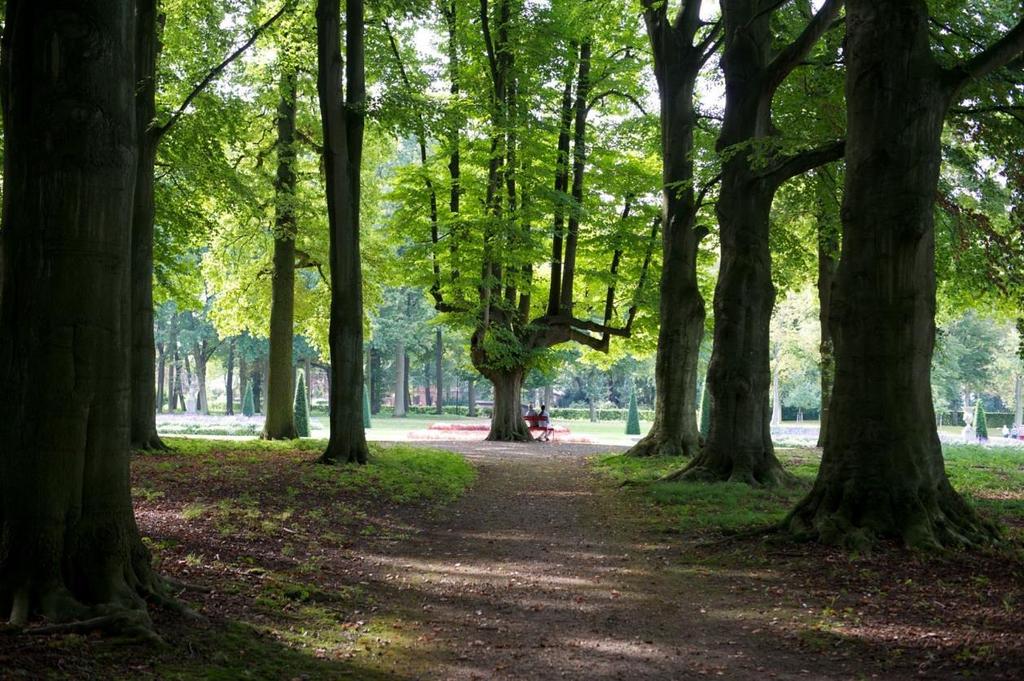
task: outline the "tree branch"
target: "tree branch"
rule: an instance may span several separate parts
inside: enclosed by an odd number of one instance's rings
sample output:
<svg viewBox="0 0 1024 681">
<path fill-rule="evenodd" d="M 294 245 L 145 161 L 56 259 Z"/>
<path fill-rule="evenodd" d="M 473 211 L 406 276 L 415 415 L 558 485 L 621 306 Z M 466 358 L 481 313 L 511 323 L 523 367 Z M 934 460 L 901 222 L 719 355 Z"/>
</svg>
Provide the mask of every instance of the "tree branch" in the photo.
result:
<svg viewBox="0 0 1024 681">
<path fill-rule="evenodd" d="M 761 177 L 769 180 L 779 185 L 791 178 L 817 167 L 842 158 L 845 152 L 845 140 L 837 140 L 815 148 L 806 150 L 796 154 L 780 157 Z"/>
<path fill-rule="evenodd" d="M 164 124 L 153 129 L 154 136 L 158 141 L 179 121 L 196 97 L 233 62 L 255 43 L 259 36 L 274 24 L 292 5 L 295 0 L 286 0 L 280 9 L 269 19 L 257 28 L 245 43 L 229 55 L 219 64 L 209 71 L 203 79 L 197 84 L 171 116 Z"/>
<path fill-rule="evenodd" d="M 767 68 L 767 78 L 766 85 L 769 92 L 773 92 L 782 82 L 807 56 L 824 33 L 833 25 L 845 0 L 826 0 L 822 6 L 797 38 L 783 49 L 772 61 Z"/>
<path fill-rule="evenodd" d="M 981 78 L 1011 62 L 1024 52 L 1024 19 L 1020 19 L 1016 25 L 999 40 L 980 53 L 948 70 L 952 86 L 954 91 L 965 85 L 969 81 Z"/>
<path fill-rule="evenodd" d="M 609 96 L 615 96 L 627 100 L 631 103 L 644 115 L 648 113 L 638 99 L 627 93 L 612 89 L 613 90 L 606 90 L 594 96 L 586 107 L 589 112 L 598 102 Z"/>
</svg>

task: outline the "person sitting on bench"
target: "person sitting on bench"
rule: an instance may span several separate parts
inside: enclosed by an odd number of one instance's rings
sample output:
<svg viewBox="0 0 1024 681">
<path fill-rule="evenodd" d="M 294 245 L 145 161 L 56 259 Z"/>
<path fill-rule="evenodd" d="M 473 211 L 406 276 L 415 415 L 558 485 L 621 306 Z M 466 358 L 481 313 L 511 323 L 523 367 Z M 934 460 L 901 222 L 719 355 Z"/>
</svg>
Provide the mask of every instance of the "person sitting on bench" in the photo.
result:
<svg viewBox="0 0 1024 681">
<path fill-rule="evenodd" d="M 548 442 L 555 429 L 551 425 L 550 415 L 547 409 L 546 405 L 542 404 L 537 426 L 541 428 L 545 431 L 538 440 Z"/>
</svg>

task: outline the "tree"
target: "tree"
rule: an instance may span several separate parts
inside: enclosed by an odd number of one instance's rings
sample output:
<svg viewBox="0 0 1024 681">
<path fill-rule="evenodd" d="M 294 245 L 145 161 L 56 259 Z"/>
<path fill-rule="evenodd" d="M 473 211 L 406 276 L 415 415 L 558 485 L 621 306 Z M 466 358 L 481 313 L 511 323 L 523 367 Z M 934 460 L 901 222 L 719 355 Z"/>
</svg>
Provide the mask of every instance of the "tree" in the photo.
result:
<svg viewBox="0 0 1024 681">
<path fill-rule="evenodd" d="M 975 435 L 979 441 L 984 442 L 988 441 L 988 433 L 986 413 L 981 399 L 978 399 L 975 406 L 974 419 L 974 423 Z"/>
<path fill-rule="evenodd" d="M 631 391 L 630 396 L 628 413 L 627 417 L 626 432 L 627 435 L 639 435 L 641 431 L 635 391 Z"/>
<path fill-rule="evenodd" d="M 323 160 L 330 239 L 330 264 L 331 298 L 329 338 L 331 374 L 330 410 L 330 440 L 319 461 L 326 463 L 366 463 L 368 454 L 362 418 L 363 400 L 363 312 L 359 225 L 360 179 L 366 99 L 363 34 L 365 29 L 362 0 L 346 0 L 345 32 L 347 61 L 343 63 L 340 46 L 340 0 L 318 0 L 316 12 L 317 30 L 317 85 L 323 132 Z"/>
<path fill-rule="evenodd" d="M 153 571 L 134 518 L 128 477 L 131 379 L 130 275 L 133 191 L 138 160 L 134 102 L 135 2 L 31 2 L 7 1 L 3 46 L 4 176 L 2 242 L 4 261 L 0 317 L 0 572 L 0 608 L 17 627 L 39 614 L 54 622 L 98 618 L 97 626 L 134 631 L 150 627 L 145 601 L 168 602 L 164 585 Z M 41 144 L 61 153 L 40 153 Z"/>
<path fill-rule="evenodd" d="M 834 25 L 843 0 L 826 0 L 815 14 L 805 19 L 796 7 L 793 11 L 803 24 L 794 38 L 774 52 L 772 46 L 787 38 L 772 30 L 788 17 L 781 13 L 788 3 L 774 3 L 767 8 L 758 0 L 722 0 L 724 51 L 721 61 L 726 93 L 724 117 L 717 147 L 723 158 L 721 189 L 716 208 L 720 229 L 721 261 L 714 299 L 714 341 L 708 377 L 713 419 L 705 446 L 697 457 L 677 475 L 697 480 L 729 480 L 769 486 L 788 479 L 773 451 L 770 428 L 769 393 L 771 382 L 769 359 L 769 325 L 775 297 L 769 247 L 770 212 L 775 193 L 786 180 L 842 156 L 842 141 L 791 153 L 786 146 L 807 146 L 791 140 L 781 144 L 781 130 L 773 120 L 773 100 L 784 81 L 812 52 L 822 36 Z"/>
<path fill-rule="evenodd" d="M 297 437 L 309 437 L 310 433 L 309 408 L 305 379 L 305 374 L 300 373 L 298 378 L 294 400 L 295 427 Z"/>
<path fill-rule="evenodd" d="M 152 369 L 155 353 L 153 321 L 154 236 L 155 232 L 154 177 L 158 147 L 169 131 L 177 125 L 198 96 L 257 40 L 259 36 L 284 14 L 290 3 L 286 2 L 272 17 L 255 29 L 249 39 L 206 73 L 162 123 L 157 121 L 156 95 L 158 90 L 157 65 L 161 47 L 158 31 L 163 22 L 156 0 L 138 0 L 138 13 L 135 34 L 136 87 L 135 95 L 137 147 L 139 156 L 136 171 L 133 212 L 131 285 L 132 365 L 132 404 L 131 440 L 133 447 L 141 449 L 166 449 L 156 432 L 155 416 L 156 406 Z"/>
<path fill-rule="evenodd" d="M 693 100 L 699 71 L 718 48 L 722 26 L 718 21 L 701 34 L 701 0 L 683 0 L 675 17 L 670 21 L 667 2 L 644 1 L 644 16 L 651 45 L 661 106 L 662 191 L 662 267 L 659 291 L 660 319 L 655 377 L 657 387 L 654 420 L 649 434 L 629 450 L 630 455 L 696 455 L 700 438 L 695 420 L 696 405 L 697 363 L 704 333 L 705 307 L 697 283 L 697 251 L 708 228 L 696 224 L 697 214 L 708 185 L 697 195 L 694 185 L 694 132 L 698 119 Z"/>
<path fill-rule="evenodd" d="M 402 205 L 393 218 L 409 246 L 404 253 L 424 275 L 437 310 L 447 315 L 446 322 L 469 330 L 472 365 L 493 384 L 495 403 L 488 440 L 531 441 L 519 408 L 524 377 L 550 347 L 570 341 L 606 352 L 611 338 L 631 336 L 650 262 L 652 212 L 644 194 L 650 186 L 646 116 L 621 126 L 618 134 L 641 151 L 619 165 L 618 173 L 601 176 L 604 193 L 589 184 L 597 160 L 608 152 L 609 141 L 597 141 L 591 113 L 598 109 L 624 114 L 636 103 L 637 39 L 632 27 L 605 16 L 607 32 L 581 22 L 572 3 L 554 3 L 549 7 L 526 8 L 511 0 L 480 3 L 476 18 L 481 34 L 471 36 L 474 44 L 483 44 L 483 54 L 470 52 L 463 63 L 457 32 L 448 35 L 464 69 L 450 71 L 453 83 L 474 82 L 479 86 L 467 92 L 473 107 L 456 101 L 457 111 L 435 136 L 444 140 L 452 191 L 451 210 L 435 219 L 422 171 L 400 187 Z M 624 310 L 616 307 L 616 295 L 625 280 L 636 284 Z M 446 24 L 463 27 L 467 17 L 456 18 L 454 3 L 445 9 Z M 551 105 L 558 113 L 550 122 L 537 115 Z M 615 57 L 622 41 L 628 41 L 628 59 Z M 561 86 L 558 96 L 548 84 L 553 70 Z M 456 202 L 457 195 L 472 192 L 471 201 Z M 457 164 L 452 142 L 463 146 Z M 469 129 L 453 133 L 451 120 Z M 470 174 L 480 182 L 464 183 L 462 177 Z M 429 246 L 416 248 L 430 234 Z M 608 264 L 606 244 L 614 249 Z M 550 230 L 537 227 L 550 219 Z"/>
<path fill-rule="evenodd" d="M 294 439 L 297 433 L 293 403 L 292 380 L 292 364 L 294 329 L 295 283 L 295 243 L 297 228 L 294 210 L 296 177 L 295 173 L 296 75 L 292 66 L 286 64 L 282 69 L 277 117 L 277 172 L 275 184 L 276 213 L 274 235 L 273 276 L 270 318 L 268 373 L 266 401 L 266 417 L 261 439 Z"/>
<path fill-rule="evenodd" d="M 249 417 L 253 416 L 256 412 L 254 401 L 252 382 L 246 383 L 246 388 L 244 394 L 242 408 L 242 412 L 244 416 Z"/>
<path fill-rule="evenodd" d="M 363 395 L 363 425 L 364 429 L 372 428 L 371 413 L 369 402 L 369 396 L 364 386 Z"/>
<path fill-rule="evenodd" d="M 836 342 L 836 374 L 822 463 L 813 488 L 786 519 L 790 531 L 826 542 L 862 546 L 885 536 L 922 549 L 987 543 L 997 534 L 952 488 L 946 475 L 937 432 L 929 377 L 935 331 L 935 249 L 934 212 L 939 174 L 943 122 L 953 101 L 985 89 L 983 84 L 963 90 L 1018 57 L 1024 47 L 1024 23 L 1020 22 L 990 47 L 942 65 L 931 46 L 932 23 L 925 0 L 849 0 L 847 18 L 847 74 L 848 128 L 841 259 L 833 293 L 833 325 Z"/>
</svg>

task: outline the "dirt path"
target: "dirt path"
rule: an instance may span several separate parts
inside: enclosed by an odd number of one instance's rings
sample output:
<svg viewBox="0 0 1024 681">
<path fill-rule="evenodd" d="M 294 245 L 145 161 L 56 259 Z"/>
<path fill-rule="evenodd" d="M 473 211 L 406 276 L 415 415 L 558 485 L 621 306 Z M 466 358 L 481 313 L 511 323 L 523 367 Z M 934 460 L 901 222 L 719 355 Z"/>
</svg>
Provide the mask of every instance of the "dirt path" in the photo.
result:
<svg viewBox="0 0 1024 681">
<path fill-rule="evenodd" d="M 468 495 L 410 539 L 365 556 L 365 569 L 380 612 L 396 612 L 408 649 L 393 669 L 400 675 L 428 679 L 681 679 L 716 676 L 732 679 L 858 679 L 865 666 L 842 652 L 807 654 L 782 622 L 792 622 L 794 609 L 772 601 L 771 582 L 758 575 L 727 574 L 686 560 L 678 536 L 669 543 L 629 524 L 630 514 L 614 505 L 623 498 L 589 472 L 584 457 L 595 453 L 594 445 L 514 445 L 456 442 L 432 445 L 461 452 L 478 467 L 479 479 Z M 754 597 L 758 608 L 749 610 L 750 594 L 765 590 Z"/>
</svg>

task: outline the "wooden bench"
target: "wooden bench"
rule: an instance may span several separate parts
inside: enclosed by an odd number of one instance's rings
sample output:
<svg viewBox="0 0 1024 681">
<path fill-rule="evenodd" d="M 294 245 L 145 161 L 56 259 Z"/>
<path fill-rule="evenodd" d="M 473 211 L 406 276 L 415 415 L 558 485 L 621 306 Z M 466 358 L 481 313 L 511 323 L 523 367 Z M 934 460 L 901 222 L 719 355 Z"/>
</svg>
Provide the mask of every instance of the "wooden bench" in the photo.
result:
<svg viewBox="0 0 1024 681">
<path fill-rule="evenodd" d="M 528 414 L 523 416 L 523 418 L 529 425 L 529 430 L 531 433 L 535 431 L 543 432 L 550 430 L 553 437 L 554 428 L 545 428 L 539 425 L 541 418 L 540 414 Z"/>
</svg>

